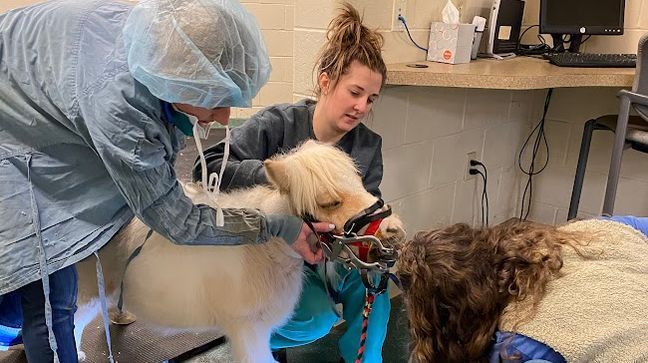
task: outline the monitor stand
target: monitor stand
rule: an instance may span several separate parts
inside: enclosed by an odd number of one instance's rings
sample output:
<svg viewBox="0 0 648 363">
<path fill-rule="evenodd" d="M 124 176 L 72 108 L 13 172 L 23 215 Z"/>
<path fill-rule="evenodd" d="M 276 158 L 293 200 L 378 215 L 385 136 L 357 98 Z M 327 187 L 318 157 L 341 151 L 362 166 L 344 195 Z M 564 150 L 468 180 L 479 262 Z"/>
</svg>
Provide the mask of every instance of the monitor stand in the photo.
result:
<svg viewBox="0 0 648 363">
<path fill-rule="evenodd" d="M 566 50 L 565 46 L 565 42 L 563 38 L 566 34 L 558 34 L 555 33 L 551 34 L 553 41 L 554 46 L 552 51 L 556 53 L 565 52 L 578 53 L 582 42 L 582 34 L 568 34 L 570 36 L 569 46 Z"/>
</svg>

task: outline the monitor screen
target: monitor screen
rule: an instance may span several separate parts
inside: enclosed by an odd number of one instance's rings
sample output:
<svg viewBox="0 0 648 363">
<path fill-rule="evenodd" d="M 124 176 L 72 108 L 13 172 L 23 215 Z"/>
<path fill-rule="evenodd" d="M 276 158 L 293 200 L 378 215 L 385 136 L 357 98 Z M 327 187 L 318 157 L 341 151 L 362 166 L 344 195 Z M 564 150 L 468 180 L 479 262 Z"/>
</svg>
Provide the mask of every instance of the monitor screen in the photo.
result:
<svg viewBox="0 0 648 363">
<path fill-rule="evenodd" d="M 623 25 L 625 1 L 623 0 L 541 0 L 540 27 L 540 33 L 589 34 L 605 34 L 618 35 L 623 34 Z"/>
</svg>

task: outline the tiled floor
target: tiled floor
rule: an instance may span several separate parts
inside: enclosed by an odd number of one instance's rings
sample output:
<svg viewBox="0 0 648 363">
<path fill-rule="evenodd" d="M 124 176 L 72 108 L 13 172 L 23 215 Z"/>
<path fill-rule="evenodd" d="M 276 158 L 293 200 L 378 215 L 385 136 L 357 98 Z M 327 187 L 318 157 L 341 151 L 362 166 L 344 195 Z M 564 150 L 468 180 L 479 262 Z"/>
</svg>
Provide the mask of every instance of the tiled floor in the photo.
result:
<svg viewBox="0 0 648 363">
<path fill-rule="evenodd" d="M 386 339 L 383 349 L 383 361 L 386 363 L 392 363 L 407 362 L 408 352 L 407 346 L 409 342 L 408 337 L 407 322 L 403 307 L 402 297 L 399 296 L 392 299 L 392 310 Z M 315 342 L 305 346 L 288 349 L 288 363 L 339 363 L 340 359 L 337 349 L 337 343 L 338 339 L 345 329 L 345 324 L 343 323 L 336 327 L 325 337 Z M 224 344 L 207 352 L 181 362 L 185 363 L 233 363 L 230 353 L 229 344 Z"/>
</svg>

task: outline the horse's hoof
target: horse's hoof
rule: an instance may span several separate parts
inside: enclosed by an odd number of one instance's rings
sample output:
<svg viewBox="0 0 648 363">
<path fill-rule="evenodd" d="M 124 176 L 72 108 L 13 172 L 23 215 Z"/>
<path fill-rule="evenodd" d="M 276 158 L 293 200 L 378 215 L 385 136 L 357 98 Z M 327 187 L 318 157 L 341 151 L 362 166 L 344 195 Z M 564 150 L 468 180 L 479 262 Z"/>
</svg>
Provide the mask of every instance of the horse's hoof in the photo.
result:
<svg viewBox="0 0 648 363">
<path fill-rule="evenodd" d="M 109 312 L 109 317 L 111 322 L 116 325 L 128 325 L 136 321 L 136 316 L 133 314 L 127 311 L 120 311 L 115 309 Z"/>
</svg>

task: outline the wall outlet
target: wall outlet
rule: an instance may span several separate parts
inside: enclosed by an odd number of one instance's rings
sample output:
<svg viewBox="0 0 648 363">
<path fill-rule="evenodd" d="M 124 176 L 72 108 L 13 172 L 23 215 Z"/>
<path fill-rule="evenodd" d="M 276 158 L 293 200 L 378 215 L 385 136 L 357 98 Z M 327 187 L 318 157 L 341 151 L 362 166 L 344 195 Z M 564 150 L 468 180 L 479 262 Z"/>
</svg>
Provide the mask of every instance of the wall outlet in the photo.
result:
<svg viewBox="0 0 648 363">
<path fill-rule="evenodd" d="M 399 20 L 399 16 L 401 16 L 407 20 L 407 0 L 394 0 L 393 16 L 392 31 L 405 31 L 405 27 L 403 23 Z"/>
<path fill-rule="evenodd" d="M 477 160 L 477 156 L 476 152 L 472 151 L 474 152 L 468 152 L 465 159 L 464 166 L 465 167 L 464 174 L 464 180 L 468 181 L 476 177 L 476 175 L 471 175 L 469 172 L 472 167 L 470 164 L 471 159 L 472 160 Z"/>
</svg>

